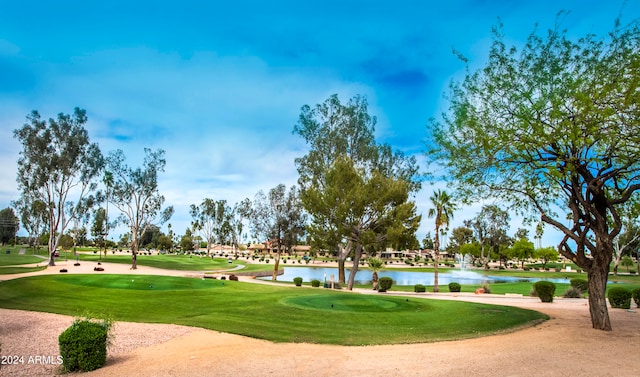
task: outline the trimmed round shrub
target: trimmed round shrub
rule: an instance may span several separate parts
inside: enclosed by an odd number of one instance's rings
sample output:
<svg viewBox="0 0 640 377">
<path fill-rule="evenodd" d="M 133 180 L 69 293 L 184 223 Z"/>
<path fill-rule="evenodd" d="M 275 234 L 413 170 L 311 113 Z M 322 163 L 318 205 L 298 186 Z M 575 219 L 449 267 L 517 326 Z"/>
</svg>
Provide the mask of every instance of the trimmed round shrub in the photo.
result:
<svg viewBox="0 0 640 377">
<path fill-rule="evenodd" d="M 426 292 L 426 287 L 424 285 L 420 284 L 416 284 L 414 287 L 414 292 L 419 293 Z"/>
<path fill-rule="evenodd" d="M 294 282 L 296 286 L 301 286 L 303 281 L 303 278 L 301 277 L 296 277 L 293 279 L 293 283 Z"/>
<path fill-rule="evenodd" d="M 311 286 L 314 287 L 319 287 L 320 285 L 320 281 L 316 279 L 312 279 L 314 280 L 311 280 Z"/>
<path fill-rule="evenodd" d="M 452 282 L 448 284 L 449 291 L 452 292 L 460 292 L 461 290 L 461 285 L 458 283 L 456 282 Z"/>
<path fill-rule="evenodd" d="M 578 289 L 583 293 L 588 291 L 588 281 L 585 279 L 577 278 L 573 278 L 575 279 L 570 279 L 570 283 L 571 287 Z"/>
<path fill-rule="evenodd" d="M 547 281 L 539 281 L 534 284 L 534 289 L 537 295 L 542 302 L 549 302 L 549 303 L 553 302 L 553 298 L 555 293 L 556 287 L 554 283 Z"/>
<path fill-rule="evenodd" d="M 632 291 L 632 297 L 637 307 L 640 308 L 640 288 L 637 288 Z"/>
<path fill-rule="evenodd" d="M 379 280 L 378 292 L 385 292 L 391 288 L 393 284 L 393 279 L 389 277 L 382 277 Z"/>
<path fill-rule="evenodd" d="M 58 337 L 60 354 L 63 360 L 63 369 L 67 372 L 81 371 L 84 372 L 95 370 L 103 366 L 106 360 L 108 338 L 110 326 L 110 322 L 98 323 L 87 319 L 83 320 L 77 320 Z"/>
<path fill-rule="evenodd" d="M 630 309 L 631 303 L 632 293 L 629 289 L 622 287 L 613 287 L 608 290 L 608 297 L 612 308 Z"/>
</svg>

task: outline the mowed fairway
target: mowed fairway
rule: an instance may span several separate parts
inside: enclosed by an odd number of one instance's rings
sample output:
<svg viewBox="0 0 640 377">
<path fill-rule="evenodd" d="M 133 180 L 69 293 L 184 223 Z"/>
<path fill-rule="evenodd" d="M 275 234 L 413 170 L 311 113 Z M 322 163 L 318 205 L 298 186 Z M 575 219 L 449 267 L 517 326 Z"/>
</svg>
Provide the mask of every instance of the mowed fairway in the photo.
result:
<svg viewBox="0 0 640 377">
<path fill-rule="evenodd" d="M 141 254 L 137 256 L 137 264 L 150 267 L 186 271 L 203 271 L 214 270 L 231 269 L 238 266 L 238 262 L 234 259 L 230 264 L 227 258 L 215 258 L 194 256 L 190 257 L 185 255 L 156 255 L 150 256 Z M 78 259 L 81 261 L 102 262 L 128 264 L 132 263 L 132 255 L 110 255 L 104 256 L 96 254 L 84 254 L 78 254 Z M 70 261 L 75 259 L 73 253 L 65 252 L 60 257 L 67 257 Z"/>
<path fill-rule="evenodd" d="M 549 318 L 538 312 L 511 307 L 417 298 L 396 297 L 386 294 L 363 294 L 319 288 L 285 287 L 230 281 L 144 275 L 45 275 L 0 282 L 0 307 L 49 312 L 71 315 L 81 315 L 87 310 L 95 314 L 110 315 L 117 321 L 168 323 L 193 326 L 280 342 L 301 342 L 346 345 L 395 344 L 429 342 L 482 336 L 536 323 Z"/>
</svg>

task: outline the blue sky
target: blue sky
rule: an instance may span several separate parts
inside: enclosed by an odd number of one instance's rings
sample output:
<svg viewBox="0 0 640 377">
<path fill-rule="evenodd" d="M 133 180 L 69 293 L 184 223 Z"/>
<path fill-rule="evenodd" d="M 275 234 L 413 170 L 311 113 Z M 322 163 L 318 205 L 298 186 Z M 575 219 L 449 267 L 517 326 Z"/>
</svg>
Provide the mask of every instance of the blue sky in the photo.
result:
<svg viewBox="0 0 640 377">
<path fill-rule="evenodd" d="M 18 198 L 15 163 L 21 147 L 11 134 L 34 108 L 47 118 L 62 112 L 71 114 L 75 106 L 86 109 L 89 120 L 87 127 L 92 141 L 98 142 L 103 152 L 121 148 L 132 166 L 141 164 L 143 147 L 166 150 L 167 166 L 160 179 L 160 190 L 176 211 L 170 223 L 181 235 L 191 221 L 187 206 L 200 203 L 204 198 L 225 199 L 232 204 L 283 183 L 289 186 L 297 182 L 294 159 L 306 153 L 306 144 L 292 132 L 302 106 L 319 104 L 336 92 L 344 102 L 357 93 L 368 97 L 370 113 L 378 118 L 376 138 L 422 160 L 427 120 L 440 114 L 447 104 L 442 98 L 451 80 L 462 76 L 465 67 L 452 53 L 453 48 L 468 57 L 473 68 L 485 63 L 493 26 L 501 19 L 507 40 L 520 46 L 536 25 L 544 31 L 558 24 L 575 38 L 590 33 L 605 36 L 619 14 L 626 23 L 640 14 L 640 1 L 438 1 L 232 1 L 14 1 L 0 0 L 0 167 L 0 209 Z M 425 215 L 418 236 L 420 240 L 432 227 L 432 220 L 425 219 L 434 186 L 426 185 L 416 198 L 419 210 Z M 452 226 L 459 226 L 463 220 L 474 217 L 481 204 L 456 211 Z M 542 244 L 553 245 L 558 236 L 548 228 Z M 521 224 L 515 219 L 508 234 L 513 234 Z M 570 13 L 558 17 L 561 9 Z"/>
</svg>

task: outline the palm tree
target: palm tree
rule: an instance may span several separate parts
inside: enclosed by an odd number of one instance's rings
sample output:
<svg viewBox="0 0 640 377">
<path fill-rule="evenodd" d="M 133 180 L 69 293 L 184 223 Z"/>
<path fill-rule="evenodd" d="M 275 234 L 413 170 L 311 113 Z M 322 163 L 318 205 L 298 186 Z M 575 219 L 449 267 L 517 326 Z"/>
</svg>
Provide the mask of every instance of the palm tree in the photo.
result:
<svg viewBox="0 0 640 377">
<path fill-rule="evenodd" d="M 445 191 L 437 190 L 430 198 L 434 208 L 429 209 L 428 214 L 429 218 L 435 218 L 435 229 L 434 252 L 434 285 L 433 292 L 439 292 L 438 283 L 438 274 L 439 252 L 440 242 L 439 237 L 441 228 L 449 226 L 449 222 L 453 217 L 453 213 L 456 209 L 456 205 L 453 201 L 452 197 Z"/>
<path fill-rule="evenodd" d="M 376 290 L 378 289 L 378 275 L 377 273 L 384 267 L 384 263 L 380 258 L 374 257 L 372 257 L 367 260 L 367 262 L 369 266 L 373 272 L 372 277 L 372 281 L 373 289 Z"/>
</svg>

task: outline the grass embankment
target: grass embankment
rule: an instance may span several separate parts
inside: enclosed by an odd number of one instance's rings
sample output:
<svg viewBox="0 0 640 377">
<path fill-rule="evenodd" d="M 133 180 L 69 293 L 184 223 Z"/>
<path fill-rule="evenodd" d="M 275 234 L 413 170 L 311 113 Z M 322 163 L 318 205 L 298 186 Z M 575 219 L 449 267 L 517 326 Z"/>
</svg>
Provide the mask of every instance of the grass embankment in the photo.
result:
<svg viewBox="0 0 640 377">
<path fill-rule="evenodd" d="M 295 288 L 216 280 L 140 275 L 48 275 L 17 279 L 0 283 L 0 307 L 77 315 L 87 311 L 111 315 L 115 320 L 156 323 L 170 323 L 193 326 L 280 342 L 300 342 L 347 345 L 391 344 L 426 342 L 474 337 L 492 334 L 546 319 L 546 315 L 533 311 L 510 307 L 458 302 L 395 297 L 381 294 L 366 295 L 320 288 Z"/>
<path fill-rule="evenodd" d="M 19 254 L 20 250 L 25 248 L 19 247 L 3 247 L 0 251 L 0 275 L 17 274 L 38 271 L 47 268 L 43 266 L 37 267 L 20 267 L 20 265 L 43 263 L 47 260 L 37 256 L 30 252 L 30 253 Z"/>
<path fill-rule="evenodd" d="M 230 264 L 226 258 L 215 258 L 184 255 L 147 255 L 139 254 L 137 257 L 137 264 L 141 266 L 145 266 L 157 268 L 184 271 L 215 271 L 232 269 L 243 263 L 234 259 Z M 132 260 L 131 254 L 107 254 L 107 256 L 89 253 L 78 253 L 78 261 L 84 261 L 110 263 L 131 264 Z M 75 260 L 76 258 L 72 252 L 63 252 L 60 256 L 61 259 Z"/>
<path fill-rule="evenodd" d="M 0 267 L 20 265 L 29 264 L 33 264 L 37 263 L 46 262 L 46 260 L 41 257 L 35 255 L 25 254 L 22 255 L 18 254 L 18 250 L 11 250 L 10 254 L 5 253 L 7 252 L 3 248 L 1 253 L 0 251 Z"/>
</svg>

